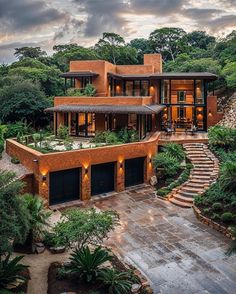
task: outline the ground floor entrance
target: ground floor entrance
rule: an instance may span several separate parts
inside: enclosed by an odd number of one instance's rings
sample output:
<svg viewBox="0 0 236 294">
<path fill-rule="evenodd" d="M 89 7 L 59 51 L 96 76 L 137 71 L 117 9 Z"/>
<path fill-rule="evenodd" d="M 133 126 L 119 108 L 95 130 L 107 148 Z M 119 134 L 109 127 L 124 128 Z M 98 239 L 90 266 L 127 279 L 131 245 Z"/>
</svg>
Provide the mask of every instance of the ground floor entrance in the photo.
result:
<svg viewBox="0 0 236 294">
<path fill-rule="evenodd" d="M 53 205 L 79 199 L 80 197 L 80 183 L 81 171 L 80 167 L 75 169 L 71 169 L 65 170 L 60 171 L 50 172 L 49 177 L 49 183 L 50 187 L 49 192 L 49 205 Z"/>
<path fill-rule="evenodd" d="M 140 158 L 129 159 L 125 160 L 125 187 L 128 187 L 136 185 L 141 184 L 144 182 L 144 158 L 142 157 Z"/>
<path fill-rule="evenodd" d="M 111 192 L 115 190 L 115 164 L 116 163 L 112 162 L 110 163 L 106 163 L 102 164 L 92 165 L 91 170 L 91 194 L 92 196 L 105 193 Z"/>
</svg>

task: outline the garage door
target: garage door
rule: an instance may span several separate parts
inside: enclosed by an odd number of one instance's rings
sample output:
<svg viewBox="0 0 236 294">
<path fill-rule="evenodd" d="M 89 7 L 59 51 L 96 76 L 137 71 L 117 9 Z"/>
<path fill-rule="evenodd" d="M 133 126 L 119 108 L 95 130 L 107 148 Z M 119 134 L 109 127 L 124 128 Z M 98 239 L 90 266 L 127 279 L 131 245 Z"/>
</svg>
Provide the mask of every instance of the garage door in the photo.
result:
<svg viewBox="0 0 236 294">
<path fill-rule="evenodd" d="M 80 169 L 78 168 L 76 169 L 72 169 L 54 172 L 50 172 L 50 205 L 58 204 L 61 203 L 74 200 L 79 199 L 80 195 Z"/>
<path fill-rule="evenodd" d="M 144 182 L 144 158 L 133 158 L 135 159 L 131 159 L 125 160 L 125 187 L 133 186 L 136 185 L 140 184 Z"/>
<path fill-rule="evenodd" d="M 109 192 L 114 191 L 114 163 L 112 162 L 113 163 L 109 163 L 94 165 L 92 165 L 91 170 L 91 196 Z"/>
</svg>

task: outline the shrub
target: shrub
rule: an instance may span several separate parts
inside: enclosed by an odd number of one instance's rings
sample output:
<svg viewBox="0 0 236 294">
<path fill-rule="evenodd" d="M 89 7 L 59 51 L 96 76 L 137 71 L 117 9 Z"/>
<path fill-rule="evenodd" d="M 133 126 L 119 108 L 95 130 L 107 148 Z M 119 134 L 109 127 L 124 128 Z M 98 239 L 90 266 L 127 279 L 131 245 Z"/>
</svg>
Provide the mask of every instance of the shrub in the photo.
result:
<svg viewBox="0 0 236 294">
<path fill-rule="evenodd" d="M 17 136 L 18 134 L 23 135 L 28 134 L 32 131 L 30 127 L 30 126 L 25 123 L 21 122 L 15 122 L 17 123 L 13 123 L 6 125 L 7 127 L 7 129 L 5 133 L 5 138 L 12 138 Z"/>
<path fill-rule="evenodd" d="M 76 88 L 68 88 L 66 92 L 67 96 L 84 96 L 81 90 Z"/>
<path fill-rule="evenodd" d="M 12 157 L 11 159 L 11 163 L 15 164 L 19 164 L 20 162 L 18 158 L 16 157 Z"/>
<path fill-rule="evenodd" d="M 183 149 L 182 145 L 175 143 L 169 143 L 164 146 L 163 151 L 167 153 L 171 156 L 175 158 L 180 162 L 182 162 L 185 158 L 185 153 Z"/>
<path fill-rule="evenodd" d="M 211 218 L 214 220 L 218 221 L 222 218 L 221 217 L 219 214 L 215 213 L 214 213 Z"/>
<path fill-rule="evenodd" d="M 233 219 L 233 214 L 230 212 L 226 212 L 221 215 L 221 220 L 225 223 L 230 223 Z"/>
<path fill-rule="evenodd" d="M 210 208 L 204 208 L 203 211 L 206 215 L 207 214 L 210 212 Z"/>
<path fill-rule="evenodd" d="M 209 142 L 210 146 L 215 147 L 213 146 L 223 148 L 225 149 L 234 148 L 236 147 L 236 131 L 235 129 L 217 125 L 217 126 L 212 127 L 208 130 L 208 134 Z"/>
<path fill-rule="evenodd" d="M 175 176 L 179 169 L 180 169 L 180 165 L 178 160 L 174 157 L 169 155 L 169 154 L 164 153 L 160 153 L 156 155 L 155 155 L 153 159 L 153 163 L 154 167 L 156 170 L 161 168 L 161 175 L 166 178 Z"/>
<path fill-rule="evenodd" d="M 57 131 L 57 136 L 59 139 L 63 139 L 64 140 L 68 138 L 69 136 L 69 128 L 65 126 L 61 125 L 60 125 Z"/>
<path fill-rule="evenodd" d="M 233 191 L 231 192 L 236 191 L 236 162 L 226 162 L 221 166 L 219 182 L 222 186 L 224 190 Z"/>
<path fill-rule="evenodd" d="M 105 143 L 105 132 L 97 132 L 96 131 L 95 136 L 91 141 L 91 142 L 98 143 Z"/>
<path fill-rule="evenodd" d="M 70 258 L 70 265 L 68 266 L 68 270 L 73 274 L 78 275 L 79 279 L 89 283 L 95 280 L 98 276 L 101 270 L 101 267 L 105 262 L 113 260 L 112 259 L 107 250 L 102 249 L 100 246 L 95 248 L 93 252 L 92 252 L 88 246 L 87 246 L 80 249 L 75 250 L 71 255 Z"/>
<path fill-rule="evenodd" d="M 22 274 L 23 271 L 29 267 L 19 263 L 23 256 L 18 256 L 10 260 L 10 254 L 8 254 L 5 258 L 5 259 L 0 258 L 0 289 L 3 289 L 7 287 L 8 285 L 13 283 L 17 281 L 17 280 L 20 281 L 24 282 L 26 280 L 24 276 Z"/>
<path fill-rule="evenodd" d="M 219 211 L 223 209 L 222 204 L 218 202 L 217 202 L 212 205 L 212 209 L 215 211 Z"/>
<path fill-rule="evenodd" d="M 85 88 L 84 89 L 84 94 L 83 92 L 84 96 L 92 97 L 95 96 L 96 92 L 96 88 L 91 84 L 87 84 Z"/>
<path fill-rule="evenodd" d="M 75 209 L 69 209 L 63 212 L 61 219 L 54 228 L 54 230 L 57 235 L 58 241 L 65 246 L 75 247 L 81 248 L 86 245 L 92 244 L 95 245 L 100 245 L 105 238 L 107 238 L 109 232 L 112 231 L 119 222 L 119 215 L 114 211 L 108 211 L 97 212 L 94 208 L 88 209 Z"/>
<path fill-rule="evenodd" d="M 162 188 L 158 190 L 157 191 L 157 195 L 162 196 L 162 197 L 165 196 L 171 192 L 171 190 L 166 188 Z"/>
<path fill-rule="evenodd" d="M 132 282 L 130 278 L 130 274 L 127 272 L 120 272 L 114 269 L 108 269 L 110 268 L 102 270 L 101 271 L 98 278 L 104 285 L 108 287 L 108 293 L 119 294 L 126 294 L 131 293 Z"/>
<path fill-rule="evenodd" d="M 0 158 L 2 154 L 2 153 L 4 150 L 4 140 L 0 138 Z"/>
<path fill-rule="evenodd" d="M 105 142 L 108 144 L 117 144 L 119 142 L 118 137 L 115 132 L 113 132 L 107 131 L 105 134 Z"/>
</svg>

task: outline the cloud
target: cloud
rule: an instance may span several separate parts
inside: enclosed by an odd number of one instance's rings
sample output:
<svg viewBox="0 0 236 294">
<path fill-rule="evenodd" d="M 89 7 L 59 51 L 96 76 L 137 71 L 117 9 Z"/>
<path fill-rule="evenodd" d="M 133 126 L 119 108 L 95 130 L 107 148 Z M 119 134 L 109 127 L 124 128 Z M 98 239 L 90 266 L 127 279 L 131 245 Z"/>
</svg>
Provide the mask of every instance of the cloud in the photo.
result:
<svg viewBox="0 0 236 294">
<path fill-rule="evenodd" d="M 2 33 L 6 33 L 20 31 L 25 31 L 35 29 L 47 25 L 51 23 L 60 21 L 66 17 L 66 14 L 56 9 L 49 6 L 46 1 L 42 0 L 0 0 L 0 20 Z"/>
</svg>

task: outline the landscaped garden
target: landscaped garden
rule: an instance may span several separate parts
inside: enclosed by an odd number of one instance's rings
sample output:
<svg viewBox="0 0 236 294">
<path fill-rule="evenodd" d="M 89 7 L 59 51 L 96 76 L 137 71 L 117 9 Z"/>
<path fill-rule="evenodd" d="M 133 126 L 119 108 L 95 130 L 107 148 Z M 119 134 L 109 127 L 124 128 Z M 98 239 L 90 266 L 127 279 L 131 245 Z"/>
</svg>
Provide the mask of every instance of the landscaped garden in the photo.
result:
<svg viewBox="0 0 236 294">
<path fill-rule="evenodd" d="M 211 150 L 220 160 L 220 172 L 218 180 L 201 196 L 196 197 L 194 201 L 196 206 L 201 210 L 202 214 L 216 222 L 232 229 L 232 232 L 235 236 L 236 230 L 236 161 L 236 129 L 233 129 L 220 126 L 215 126 L 210 129 L 208 133 L 209 139 L 209 146 Z"/>
<path fill-rule="evenodd" d="M 137 293 L 146 293 L 141 280 L 134 272 L 134 268 L 128 266 L 108 248 L 104 247 L 104 240 L 109 237 L 109 233 L 115 229 L 119 224 L 119 216 L 114 210 L 108 210 L 100 212 L 93 208 L 86 209 L 76 208 L 70 209 L 63 211 L 60 220 L 53 226 L 50 220 L 51 212 L 45 208 L 44 202 L 40 197 L 34 196 L 28 194 L 20 195 L 23 187 L 23 183 L 15 178 L 14 173 L 0 170 L 0 233 L 1 237 L 0 244 L 0 294 L 21 293 L 26 293 L 30 270 L 28 266 L 22 263 L 23 255 L 15 255 L 14 251 L 23 254 L 43 253 L 46 247 L 52 254 L 61 253 L 67 250 L 71 256 L 62 263 L 52 263 L 49 268 L 48 275 L 48 293 L 54 294 L 73 291 L 77 293 L 106 293 L 123 294 L 131 292 L 131 288 L 137 290 Z"/>
<path fill-rule="evenodd" d="M 156 154 L 153 160 L 153 165 L 156 172 L 157 180 L 157 195 L 165 198 L 173 189 L 179 186 L 185 182 L 189 177 L 192 166 L 186 159 L 185 153 L 182 146 L 178 144 L 174 143 L 167 143 L 162 149 L 160 153 Z"/>
</svg>

